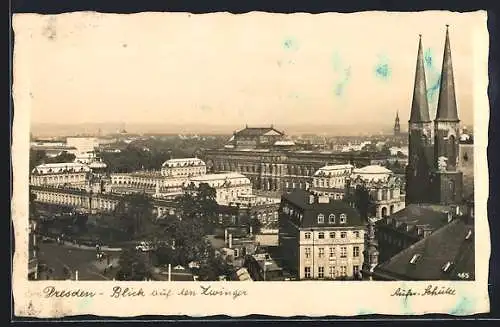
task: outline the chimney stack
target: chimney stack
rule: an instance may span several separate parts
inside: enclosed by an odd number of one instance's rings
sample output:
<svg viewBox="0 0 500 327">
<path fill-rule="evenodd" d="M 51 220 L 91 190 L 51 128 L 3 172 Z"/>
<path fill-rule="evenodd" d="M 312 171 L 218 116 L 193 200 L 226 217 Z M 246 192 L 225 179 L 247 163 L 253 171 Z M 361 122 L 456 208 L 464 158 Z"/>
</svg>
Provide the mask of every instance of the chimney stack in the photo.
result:
<svg viewBox="0 0 500 327">
<path fill-rule="evenodd" d="M 448 223 L 452 221 L 453 219 L 453 214 L 450 210 L 448 213 Z"/>
<path fill-rule="evenodd" d="M 231 250 L 232 246 L 232 234 L 229 234 L 229 242 L 228 246 Z"/>
<path fill-rule="evenodd" d="M 312 195 L 309 195 L 309 204 L 314 204 L 315 199 L 314 195 L 310 194 Z"/>
</svg>

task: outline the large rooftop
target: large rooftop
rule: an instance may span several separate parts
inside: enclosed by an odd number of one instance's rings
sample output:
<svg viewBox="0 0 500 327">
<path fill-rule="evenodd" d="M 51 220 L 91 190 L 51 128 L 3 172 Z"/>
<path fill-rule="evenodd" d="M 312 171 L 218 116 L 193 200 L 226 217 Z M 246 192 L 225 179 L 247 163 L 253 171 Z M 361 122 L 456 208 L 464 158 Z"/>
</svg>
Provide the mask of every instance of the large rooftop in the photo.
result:
<svg viewBox="0 0 500 327">
<path fill-rule="evenodd" d="M 375 268 L 375 274 L 389 279 L 404 280 L 458 280 L 462 279 L 473 280 L 475 276 L 474 261 L 475 257 L 474 250 L 474 228 L 473 221 L 469 221 L 464 217 L 456 219 L 437 230 L 429 236 L 419 241 L 408 248 L 402 251 L 387 261 L 382 263 Z"/>
<path fill-rule="evenodd" d="M 223 180 L 228 179 L 232 179 L 247 178 L 246 176 L 239 173 L 233 172 L 229 172 L 231 173 L 222 173 L 208 174 L 192 177 L 191 176 L 190 181 L 200 181 L 198 182 L 206 181 Z"/>
</svg>

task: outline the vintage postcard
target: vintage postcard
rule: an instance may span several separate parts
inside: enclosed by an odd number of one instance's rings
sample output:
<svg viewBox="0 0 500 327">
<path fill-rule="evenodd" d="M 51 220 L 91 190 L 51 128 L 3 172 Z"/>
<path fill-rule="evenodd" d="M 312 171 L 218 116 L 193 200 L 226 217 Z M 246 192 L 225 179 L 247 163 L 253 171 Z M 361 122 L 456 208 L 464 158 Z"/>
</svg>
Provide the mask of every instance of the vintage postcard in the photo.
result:
<svg viewBox="0 0 500 327">
<path fill-rule="evenodd" d="M 487 288 L 490 244 L 486 206 L 489 190 L 486 152 L 489 112 L 488 93 L 488 36 L 486 12 L 459 13 L 434 11 L 413 13 L 369 12 L 346 14 L 278 14 L 259 12 L 240 14 L 141 13 L 128 15 L 79 12 L 54 15 L 20 14 L 14 16 L 13 96 L 14 100 L 12 213 L 15 236 L 13 291 L 16 316 L 57 317 L 86 314 L 127 317 L 143 315 L 185 315 L 197 318 L 220 314 L 237 317 L 253 314 L 276 316 L 351 316 L 373 314 L 417 315 L 439 313 L 462 316 L 490 311 Z"/>
</svg>

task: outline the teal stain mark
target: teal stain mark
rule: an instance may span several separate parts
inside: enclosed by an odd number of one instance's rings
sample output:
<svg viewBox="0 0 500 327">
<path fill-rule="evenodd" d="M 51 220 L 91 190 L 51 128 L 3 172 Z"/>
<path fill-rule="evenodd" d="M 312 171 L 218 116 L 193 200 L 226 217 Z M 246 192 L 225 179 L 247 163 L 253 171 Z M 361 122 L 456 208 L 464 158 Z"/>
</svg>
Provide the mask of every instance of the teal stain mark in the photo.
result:
<svg viewBox="0 0 500 327">
<path fill-rule="evenodd" d="M 342 61 L 339 53 L 335 52 L 333 55 L 332 62 L 334 72 L 340 72 L 342 68 Z"/>
<path fill-rule="evenodd" d="M 431 69 L 433 66 L 433 56 L 432 49 L 429 48 L 425 50 L 424 55 L 424 59 L 425 65 L 427 69 Z"/>
<path fill-rule="evenodd" d="M 372 311 L 367 309 L 361 309 L 359 310 L 358 311 L 358 315 L 367 315 L 376 314 Z"/>
<path fill-rule="evenodd" d="M 298 42 L 293 38 L 287 38 L 283 43 L 283 48 L 284 46 L 285 50 L 293 51 L 297 51 L 299 48 Z"/>
<path fill-rule="evenodd" d="M 471 300 L 465 297 L 461 297 L 457 304 L 456 305 L 450 313 L 450 314 L 455 315 L 469 315 L 474 313 L 474 302 Z"/>
<path fill-rule="evenodd" d="M 82 310 L 83 310 L 90 306 L 91 302 L 92 302 L 92 298 L 88 297 L 85 297 L 79 301 L 79 309 Z"/>
<path fill-rule="evenodd" d="M 434 53 L 431 48 L 427 48 L 424 52 L 424 62 L 426 71 L 427 85 L 427 98 L 431 108 L 431 115 L 434 115 L 435 111 L 435 107 L 437 104 L 439 94 L 441 79 L 441 74 L 439 68 L 435 65 L 434 58 Z"/>
<path fill-rule="evenodd" d="M 379 78 L 385 81 L 389 79 L 391 76 L 392 72 L 388 58 L 386 56 L 380 55 L 379 60 L 375 67 L 375 75 Z"/>
<path fill-rule="evenodd" d="M 340 97 L 344 94 L 345 90 L 346 89 L 351 77 L 351 67 L 349 66 L 342 71 L 339 79 L 334 88 L 334 94 L 339 97 Z"/>
</svg>

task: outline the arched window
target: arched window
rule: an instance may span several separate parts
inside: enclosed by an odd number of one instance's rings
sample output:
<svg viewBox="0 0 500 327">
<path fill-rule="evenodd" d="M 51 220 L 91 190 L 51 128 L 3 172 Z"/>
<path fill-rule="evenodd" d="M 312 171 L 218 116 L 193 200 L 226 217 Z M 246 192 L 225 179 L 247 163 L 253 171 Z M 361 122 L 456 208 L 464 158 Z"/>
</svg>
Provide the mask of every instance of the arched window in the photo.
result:
<svg viewBox="0 0 500 327">
<path fill-rule="evenodd" d="M 335 216 L 334 214 L 330 214 L 329 217 L 329 222 L 330 224 L 334 224 L 335 222 Z"/>
<path fill-rule="evenodd" d="M 324 222 L 324 216 L 323 214 L 319 214 L 317 217 L 318 224 L 323 224 Z"/>
<path fill-rule="evenodd" d="M 386 217 L 387 215 L 387 207 L 383 206 L 381 211 L 382 217 Z"/>
<path fill-rule="evenodd" d="M 455 166 L 457 157 L 456 152 L 455 138 L 453 135 L 448 138 L 448 147 L 447 151 L 448 157 L 448 164 L 452 166 Z"/>
</svg>

